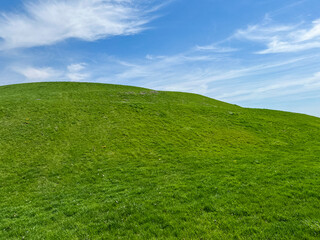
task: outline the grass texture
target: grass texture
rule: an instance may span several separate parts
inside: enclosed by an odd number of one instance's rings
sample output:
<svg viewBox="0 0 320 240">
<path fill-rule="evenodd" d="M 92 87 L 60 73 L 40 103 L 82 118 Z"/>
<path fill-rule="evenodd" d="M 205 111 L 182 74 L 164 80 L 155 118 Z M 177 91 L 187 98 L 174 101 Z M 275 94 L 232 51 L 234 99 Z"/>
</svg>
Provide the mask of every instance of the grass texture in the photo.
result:
<svg viewBox="0 0 320 240">
<path fill-rule="evenodd" d="M 194 94 L 156 91 L 134 87 L 100 84 L 78 83 L 34 83 L 0 87 L 0 239 L 173 239 L 320 239 L 320 119 L 306 115 L 268 110 L 243 108 Z"/>
</svg>

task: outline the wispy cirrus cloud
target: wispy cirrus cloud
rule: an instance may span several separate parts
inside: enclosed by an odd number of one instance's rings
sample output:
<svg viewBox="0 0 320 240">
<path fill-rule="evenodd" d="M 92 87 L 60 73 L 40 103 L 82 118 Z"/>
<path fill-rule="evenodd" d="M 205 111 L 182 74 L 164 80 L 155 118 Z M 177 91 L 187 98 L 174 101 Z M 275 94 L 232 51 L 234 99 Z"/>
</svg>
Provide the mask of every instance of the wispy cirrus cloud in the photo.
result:
<svg viewBox="0 0 320 240">
<path fill-rule="evenodd" d="M 71 38 L 75 38 L 87 41 L 92 41 L 113 36 L 128 35 L 139 33 L 145 29 L 144 25 L 152 19 L 147 16 L 149 12 L 140 5 L 137 1 L 127 0 L 57 0 L 53 1 L 49 0 L 33 0 L 24 4 L 24 12 L 18 13 L 2 13 L 0 17 L 0 50 L 50 45 Z"/>
<path fill-rule="evenodd" d="M 201 46 L 197 45 L 195 48 L 195 50 L 200 51 L 206 51 L 220 53 L 229 53 L 238 51 L 238 49 L 229 47 L 221 47 L 215 44 L 210 44 L 212 45 L 207 45 Z"/>
<path fill-rule="evenodd" d="M 294 58 L 284 58 L 266 60 L 261 57 L 259 61 L 255 59 L 249 60 L 245 63 L 240 59 L 236 58 L 232 55 L 207 51 L 187 51 L 189 52 L 166 56 L 157 56 L 147 55 L 146 59 L 142 60 L 129 61 L 121 60 L 118 61 L 113 59 L 113 64 L 117 65 L 114 69 L 119 68 L 118 72 L 107 72 L 105 68 L 102 70 L 95 70 L 96 73 L 101 72 L 100 76 L 104 75 L 110 77 L 96 77 L 101 81 L 126 84 L 130 85 L 133 81 L 140 86 L 162 90 L 191 92 L 198 93 L 228 101 L 238 98 L 242 93 L 252 97 L 249 99 L 254 99 L 254 94 L 259 88 L 260 94 L 259 98 L 269 99 L 272 90 L 280 95 L 286 94 L 282 89 L 286 87 L 296 87 L 298 91 L 302 90 L 297 83 L 288 85 L 289 79 L 295 79 L 299 76 L 302 82 L 308 82 L 310 77 L 315 73 L 311 68 L 316 68 L 315 62 L 319 59 L 318 55 L 297 56 Z M 295 74 L 291 73 L 295 68 Z M 311 70 L 306 68 L 310 66 Z M 285 84 L 281 83 L 285 80 Z"/>
<path fill-rule="evenodd" d="M 257 42 L 260 42 L 266 45 L 267 48 L 256 53 L 260 54 L 283 53 L 298 52 L 318 48 L 320 48 L 320 19 L 318 19 L 309 24 L 303 23 L 288 25 L 282 25 L 276 24 L 271 21 L 267 21 L 261 24 L 249 26 L 245 29 L 241 29 L 237 31 L 233 37 L 239 39 L 244 39 Z"/>
<path fill-rule="evenodd" d="M 225 93 L 217 97 L 221 99 L 227 99 L 239 101 L 268 98 L 280 96 L 287 96 L 291 94 L 313 91 L 320 88 L 320 72 L 316 72 L 311 76 L 303 78 L 298 78 L 294 79 L 291 77 L 287 77 L 282 79 L 278 79 L 278 81 L 274 83 L 268 83 L 261 86 L 250 89 L 234 91 L 234 92 Z"/>
</svg>

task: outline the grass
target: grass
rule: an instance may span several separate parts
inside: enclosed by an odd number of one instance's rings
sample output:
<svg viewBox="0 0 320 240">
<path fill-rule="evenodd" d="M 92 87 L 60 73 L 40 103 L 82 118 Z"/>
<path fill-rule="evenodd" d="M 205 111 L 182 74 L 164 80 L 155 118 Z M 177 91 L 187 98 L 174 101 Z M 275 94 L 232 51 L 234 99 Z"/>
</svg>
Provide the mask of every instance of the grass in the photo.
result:
<svg viewBox="0 0 320 240">
<path fill-rule="evenodd" d="M 320 239 L 320 119 L 306 115 L 267 110 L 243 108 L 194 94 L 167 92 L 159 92 L 141 88 L 113 85 L 78 83 L 36 83 L 0 87 L 0 239 L 212 239 Z"/>
</svg>

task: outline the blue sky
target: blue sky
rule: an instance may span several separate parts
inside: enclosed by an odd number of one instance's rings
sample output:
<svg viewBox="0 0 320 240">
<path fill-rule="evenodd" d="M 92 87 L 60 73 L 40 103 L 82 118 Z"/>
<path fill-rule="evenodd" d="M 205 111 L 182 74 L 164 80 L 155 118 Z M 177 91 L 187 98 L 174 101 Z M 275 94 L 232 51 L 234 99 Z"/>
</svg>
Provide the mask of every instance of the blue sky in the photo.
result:
<svg viewBox="0 0 320 240">
<path fill-rule="evenodd" d="M 131 85 L 161 90 L 192 92 L 246 107 L 277 109 L 320 116 L 320 0 L 147 0 L 12 0 L 0 2 L 0 85 L 44 81 L 72 81 L 95 82 Z"/>
</svg>

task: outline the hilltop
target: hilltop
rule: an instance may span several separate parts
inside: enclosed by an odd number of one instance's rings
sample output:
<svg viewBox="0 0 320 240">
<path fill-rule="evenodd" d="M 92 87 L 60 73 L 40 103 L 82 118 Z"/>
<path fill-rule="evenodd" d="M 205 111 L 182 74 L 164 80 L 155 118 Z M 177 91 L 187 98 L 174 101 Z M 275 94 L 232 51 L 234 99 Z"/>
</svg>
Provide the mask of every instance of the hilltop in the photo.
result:
<svg viewBox="0 0 320 240">
<path fill-rule="evenodd" d="M 112 239 L 320 239 L 320 119 L 306 115 L 270 110 L 243 108 L 195 94 L 157 91 L 134 87 L 104 84 L 82 83 L 33 83 L 0 87 L 0 239 Z"/>
</svg>

